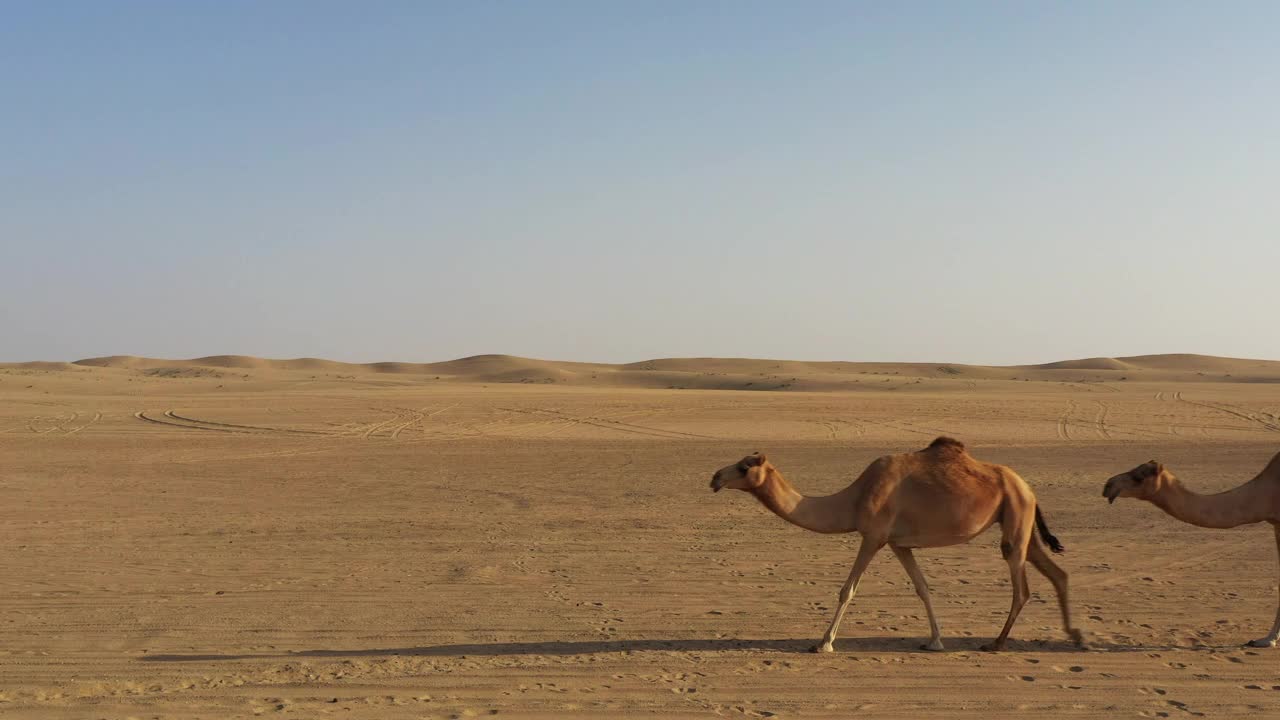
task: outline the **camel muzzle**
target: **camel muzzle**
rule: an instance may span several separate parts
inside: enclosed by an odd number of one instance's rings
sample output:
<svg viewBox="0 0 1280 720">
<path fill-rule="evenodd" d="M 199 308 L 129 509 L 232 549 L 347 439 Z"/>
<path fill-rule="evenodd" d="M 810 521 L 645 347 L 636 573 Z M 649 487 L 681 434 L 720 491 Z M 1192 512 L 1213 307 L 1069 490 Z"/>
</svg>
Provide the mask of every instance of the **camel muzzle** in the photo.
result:
<svg viewBox="0 0 1280 720">
<path fill-rule="evenodd" d="M 1118 496 L 1120 491 L 1110 480 L 1104 487 L 1102 494 L 1108 500 L 1109 504 L 1114 504 L 1114 503 Z"/>
<path fill-rule="evenodd" d="M 724 486 L 724 482 L 719 474 L 712 477 L 710 484 L 710 486 L 713 492 L 719 492 Z"/>
</svg>

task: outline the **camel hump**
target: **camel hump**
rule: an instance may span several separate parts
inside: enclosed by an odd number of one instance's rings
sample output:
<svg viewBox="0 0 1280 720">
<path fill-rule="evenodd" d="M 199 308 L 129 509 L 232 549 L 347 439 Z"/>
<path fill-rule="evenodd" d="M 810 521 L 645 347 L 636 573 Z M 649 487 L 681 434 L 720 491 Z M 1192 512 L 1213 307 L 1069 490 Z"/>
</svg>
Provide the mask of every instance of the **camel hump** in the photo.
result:
<svg viewBox="0 0 1280 720">
<path fill-rule="evenodd" d="M 1263 470 L 1263 474 L 1268 475 L 1280 475 L 1280 453 L 1277 453 Z"/>
<path fill-rule="evenodd" d="M 927 449 L 932 450 L 952 450 L 962 452 L 965 450 L 965 445 L 960 441 L 954 438 L 946 436 L 939 436 L 931 442 Z"/>
</svg>

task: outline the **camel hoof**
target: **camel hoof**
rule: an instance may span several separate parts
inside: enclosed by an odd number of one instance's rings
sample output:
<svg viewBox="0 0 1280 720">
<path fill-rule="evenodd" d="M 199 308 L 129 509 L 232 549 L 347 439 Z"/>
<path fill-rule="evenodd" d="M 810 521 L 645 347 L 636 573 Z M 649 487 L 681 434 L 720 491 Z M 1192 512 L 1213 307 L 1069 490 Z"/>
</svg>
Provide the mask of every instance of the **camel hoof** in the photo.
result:
<svg viewBox="0 0 1280 720">
<path fill-rule="evenodd" d="M 1081 650 L 1088 650 L 1089 646 L 1085 640 L 1083 634 L 1080 630 L 1074 630 L 1070 632 L 1070 636 L 1077 648 Z"/>
<path fill-rule="evenodd" d="M 1003 644 L 997 644 L 993 642 L 979 646 L 979 650 L 985 652 L 1000 652 L 1003 648 Z"/>
<path fill-rule="evenodd" d="M 919 646 L 921 650 L 933 652 L 941 652 L 945 649 L 941 641 L 934 641 L 929 643 Z"/>
<path fill-rule="evenodd" d="M 1276 646 L 1276 640 L 1272 639 L 1263 638 L 1261 639 L 1251 640 L 1246 645 L 1250 647 L 1261 648 L 1271 648 Z"/>
<path fill-rule="evenodd" d="M 810 652 L 815 653 L 830 653 L 834 651 L 833 645 L 829 644 L 818 644 L 820 645 L 815 645 L 810 648 Z"/>
</svg>

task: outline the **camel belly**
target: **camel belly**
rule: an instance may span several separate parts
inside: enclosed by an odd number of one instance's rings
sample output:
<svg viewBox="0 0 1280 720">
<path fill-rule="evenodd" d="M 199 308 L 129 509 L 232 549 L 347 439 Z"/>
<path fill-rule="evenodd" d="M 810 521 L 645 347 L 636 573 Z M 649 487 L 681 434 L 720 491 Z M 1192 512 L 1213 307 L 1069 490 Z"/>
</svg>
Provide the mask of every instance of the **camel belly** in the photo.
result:
<svg viewBox="0 0 1280 720">
<path fill-rule="evenodd" d="M 997 519 L 998 506 L 989 508 L 967 508 L 950 511 L 945 510 L 930 512 L 899 512 L 887 539 L 891 545 L 909 548 L 940 547 L 965 543 L 987 530 Z"/>
<path fill-rule="evenodd" d="M 889 543 L 894 546 L 902 548 L 923 548 L 942 547 L 967 543 L 988 528 L 983 528 L 979 530 L 951 533 L 921 532 L 906 532 L 902 534 L 891 535 Z"/>
</svg>

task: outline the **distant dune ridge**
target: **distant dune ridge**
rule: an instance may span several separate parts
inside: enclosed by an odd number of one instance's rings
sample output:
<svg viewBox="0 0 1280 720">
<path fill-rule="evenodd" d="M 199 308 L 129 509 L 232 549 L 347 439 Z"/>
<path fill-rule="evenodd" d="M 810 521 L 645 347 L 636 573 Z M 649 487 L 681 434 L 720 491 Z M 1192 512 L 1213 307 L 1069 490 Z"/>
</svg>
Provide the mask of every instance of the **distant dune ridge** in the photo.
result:
<svg viewBox="0 0 1280 720">
<path fill-rule="evenodd" d="M 92 368 L 143 373 L 153 376 L 194 377 L 192 370 L 240 371 L 251 374 L 291 374 L 311 376 L 396 375 L 411 380 L 487 383 L 556 384 L 653 388 L 825 391 L 847 389 L 870 389 L 877 384 L 897 389 L 909 383 L 937 387 L 937 381 L 1018 381 L 1129 382 L 1152 381 L 1280 382 L 1280 361 L 1241 359 L 1189 354 L 1176 354 L 1089 358 L 1019 366 L 990 366 L 961 364 L 775 360 L 740 358 L 663 358 L 620 364 L 550 361 L 506 355 L 487 354 L 434 363 L 379 362 L 349 363 L 316 358 L 270 359 L 241 355 L 219 355 L 183 360 L 161 359 L 121 355 L 78 360 L 73 363 L 55 362 L 9 363 L 0 367 L 33 371 L 85 371 Z"/>
</svg>

